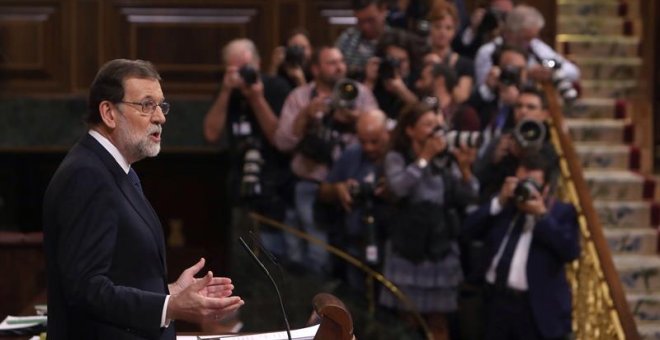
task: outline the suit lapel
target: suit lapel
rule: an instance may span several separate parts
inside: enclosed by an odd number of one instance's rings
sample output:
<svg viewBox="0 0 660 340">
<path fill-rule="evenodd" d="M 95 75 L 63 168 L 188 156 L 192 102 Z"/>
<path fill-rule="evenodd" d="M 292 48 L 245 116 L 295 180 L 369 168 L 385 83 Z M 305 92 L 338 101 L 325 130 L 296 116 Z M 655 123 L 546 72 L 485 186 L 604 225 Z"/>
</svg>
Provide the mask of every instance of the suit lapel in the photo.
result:
<svg viewBox="0 0 660 340">
<path fill-rule="evenodd" d="M 153 235 L 160 257 L 163 270 L 166 270 L 164 248 L 165 244 L 162 226 L 155 212 L 147 200 L 130 182 L 127 175 L 108 151 L 93 138 L 88 134 L 82 139 L 81 143 L 92 150 L 96 154 L 98 155 L 104 164 L 110 171 L 123 194 L 133 207 L 138 214 L 144 221 Z"/>
</svg>

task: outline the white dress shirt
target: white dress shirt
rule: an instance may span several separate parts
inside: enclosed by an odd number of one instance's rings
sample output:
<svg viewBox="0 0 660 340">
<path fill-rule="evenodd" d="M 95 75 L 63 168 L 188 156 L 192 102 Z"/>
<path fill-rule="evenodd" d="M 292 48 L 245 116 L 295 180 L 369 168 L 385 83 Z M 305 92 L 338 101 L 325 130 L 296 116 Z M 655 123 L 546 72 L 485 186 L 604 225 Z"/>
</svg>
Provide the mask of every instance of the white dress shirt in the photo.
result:
<svg viewBox="0 0 660 340">
<path fill-rule="evenodd" d="M 514 289 L 524 291 L 528 291 L 528 285 L 526 269 L 530 247 L 533 236 L 533 231 L 536 220 L 534 216 L 529 214 L 524 214 L 525 222 L 519 239 L 514 252 L 510 269 L 507 281 L 507 286 Z M 496 269 L 500 258 L 514 226 L 512 222 L 486 274 L 486 281 L 492 284 L 495 283 L 496 275 Z M 491 215 L 497 215 L 502 211 L 502 207 L 497 196 L 491 202 L 491 207 L 490 211 Z"/>
</svg>

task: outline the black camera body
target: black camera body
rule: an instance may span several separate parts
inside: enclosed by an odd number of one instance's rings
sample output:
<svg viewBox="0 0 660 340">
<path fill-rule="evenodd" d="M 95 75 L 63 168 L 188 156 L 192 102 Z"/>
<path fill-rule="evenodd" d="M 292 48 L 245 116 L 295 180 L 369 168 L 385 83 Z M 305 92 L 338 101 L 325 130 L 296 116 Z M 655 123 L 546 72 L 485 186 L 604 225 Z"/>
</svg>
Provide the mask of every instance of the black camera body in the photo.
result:
<svg viewBox="0 0 660 340">
<path fill-rule="evenodd" d="M 358 205 L 362 205 L 369 201 L 373 199 L 375 191 L 375 184 L 372 182 L 361 182 L 349 186 L 349 193 L 354 203 Z"/>
<path fill-rule="evenodd" d="M 392 57 L 388 55 L 381 59 L 378 70 L 378 78 L 383 81 L 395 78 L 396 72 L 400 67 L 401 63 L 399 59 Z"/>
<path fill-rule="evenodd" d="M 513 198 L 516 203 L 521 203 L 531 199 L 534 192 L 542 193 L 542 186 L 533 179 L 531 178 L 525 178 L 519 182 L 514 190 L 513 194 Z"/>
<path fill-rule="evenodd" d="M 541 64 L 544 68 L 552 70 L 552 80 L 554 85 L 561 96 L 566 102 L 571 102 L 578 98 L 578 93 L 576 89 L 573 85 L 571 81 L 567 79 L 561 69 L 561 62 L 557 60 L 553 59 L 542 59 Z"/>
<path fill-rule="evenodd" d="M 502 67 L 499 79 L 500 84 L 507 86 L 519 86 L 522 81 L 521 77 L 522 73 L 522 68 L 517 66 L 508 65 L 503 67 Z"/>
<path fill-rule="evenodd" d="M 287 46 L 285 50 L 285 54 L 284 61 L 285 64 L 291 66 L 298 66 L 302 67 L 305 62 L 305 51 L 303 47 L 298 45 L 293 45 L 291 46 Z"/>
<path fill-rule="evenodd" d="M 358 83 L 355 81 L 347 78 L 341 80 L 337 82 L 333 90 L 330 103 L 331 110 L 344 109 L 353 109 L 355 106 L 355 102 L 359 94 L 359 90 Z"/>
<path fill-rule="evenodd" d="M 246 64 L 241 67 L 238 71 L 239 74 L 243 80 L 245 84 L 249 86 L 255 84 L 258 80 L 258 75 L 259 77 L 257 70 L 253 67 L 249 65 Z"/>
<path fill-rule="evenodd" d="M 514 139 L 525 152 L 537 152 L 541 149 L 547 138 L 547 128 L 544 122 L 530 119 L 522 119 L 514 128 L 512 134 Z"/>
</svg>

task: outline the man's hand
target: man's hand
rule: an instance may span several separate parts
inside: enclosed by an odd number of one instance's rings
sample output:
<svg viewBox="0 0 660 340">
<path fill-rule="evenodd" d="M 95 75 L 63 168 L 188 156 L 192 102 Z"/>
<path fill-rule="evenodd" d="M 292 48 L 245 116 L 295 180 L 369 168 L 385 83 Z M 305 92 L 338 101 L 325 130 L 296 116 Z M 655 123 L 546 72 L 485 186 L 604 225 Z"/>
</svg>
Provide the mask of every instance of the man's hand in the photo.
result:
<svg viewBox="0 0 660 340">
<path fill-rule="evenodd" d="M 237 88 L 240 88 L 244 83 L 238 71 L 238 67 L 234 66 L 227 66 L 225 72 L 223 79 L 222 85 L 222 89 L 225 90 L 230 91 Z"/>
<path fill-rule="evenodd" d="M 447 148 L 447 144 L 445 138 L 441 136 L 433 135 L 426 139 L 419 157 L 424 159 L 428 161 L 436 155 L 443 151 Z"/>
<path fill-rule="evenodd" d="M 348 179 L 347 181 L 335 183 L 335 187 L 336 193 L 341 205 L 345 211 L 350 212 L 352 207 L 353 201 L 352 197 L 350 193 L 350 188 L 353 186 L 358 185 L 358 182 L 353 179 Z"/>
<path fill-rule="evenodd" d="M 503 134 L 497 144 L 494 151 L 492 161 L 496 164 L 501 162 L 503 158 L 511 153 L 512 144 L 515 143 L 511 135 L 512 134 Z"/>
<path fill-rule="evenodd" d="M 528 74 L 531 79 L 537 82 L 542 82 L 552 80 L 553 70 L 550 69 L 542 66 L 543 65 L 534 65 L 528 69 Z"/>
<path fill-rule="evenodd" d="M 167 314 L 166 318 L 170 320 L 185 320 L 191 322 L 201 322 L 207 319 L 214 319 L 218 320 L 223 318 L 239 308 L 245 303 L 240 297 L 234 296 L 230 296 L 233 288 L 229 279 L 221 278 L 224 283 L 221 288 L 212 285 L 215 279 L 210 271 L 202 278 L 198 279 L 177 294 L 171 294 L 167 308 Z"/>
<path fill-rule="evenodd" d="M 547 208 L 544 201 L 543 197 L 540 192 L 534 191 L 529 199 L 524 201 L 517 204 L 519 210 L 525 213 L 537 216 L 541 216 L 547 213 Z"/>
<path fill-rule="evenodd" d="M 503 206 L 512 198 L 515 189 L 518 184 L 519 180 L 517 177 L 506 177 L 504 182 L 502 186 L 498 197 L 500 205 Z"/>
<path fill-rule="evenodd" d="M 194 277 L 205 265 L 205 259 L 201 258 L 197 263 L 183 271 L 177 280 L 177 281 L 168 285 L 170 294 L 174 295 L 178 294 L 192 284 L 200 280 Z M 211 281 L 207 287 L 204 287 L 204 291 L 202 292 L 205 296 L 220 297 L 225 297 L 230 295 L 233 288 L 233 286 L 230 279 L 221 277 L 213 277 Z"/>
<path fill-rule="evenodd" d="M 477 149 L 472 147 L 462 146 L 456 149 L 452 152 L 457 162 L 460 171 L 462 176 L 465 181 L 469 181 L 472 177 L 472 165 L 476 159 Z"/>
<path fill-rule="evenodd" d="M 245 97 L 248 101 L 252 102 L 261 98 L 263 98 L 264 94 L 264 87 L 263 83 L 258 76 L 256 83 L 250 85 L 243 83 L 240 87 L 241 92 Z"/>
</svg>

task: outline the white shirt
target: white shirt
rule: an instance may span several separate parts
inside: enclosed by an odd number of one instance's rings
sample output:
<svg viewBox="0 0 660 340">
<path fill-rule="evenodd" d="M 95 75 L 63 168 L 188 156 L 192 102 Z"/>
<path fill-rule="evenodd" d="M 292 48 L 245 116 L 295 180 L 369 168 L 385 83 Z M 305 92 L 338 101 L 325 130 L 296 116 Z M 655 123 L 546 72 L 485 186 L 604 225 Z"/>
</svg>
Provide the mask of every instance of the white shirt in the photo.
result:
<svg viewBox="0 0 660 340">
<path fill-rule="evenodd" d="M 100 133 L 94 130 L 89 129 L 88 133 L 104 147 L 111 155 L 127 175 L 130 170 L 130 165 L 114 144 Z M 169 327 L 170 320 L 166 320 L 166 314 L 167 308 L 169 301 L 170 295 L 167 295 L 164 303 L 161 315 L 161 327 Z"/>
<path fill-rule="evenodd" d="M 519 239 L 514 252 L 510 269 L 507 281 L 507 286 L 517 290 L 528 291 L 528 284 L 526 270 L 530 247 L 532 241 L 535 222 L 535 217 L 529 214 L 525 214 L 525 222 Z M 486 274 L 486 281 L 492 284 L 495 283 L 497 265 L 513 228 L 513 224 L 511 224 Z M 491 202 L 491 207 L 490 211 L 491 215 L 497 215 L 502 211 L 502 207 L 497 196 Z"/>
</svg>

